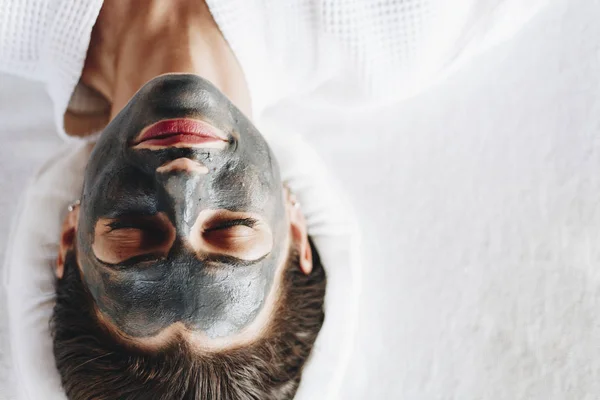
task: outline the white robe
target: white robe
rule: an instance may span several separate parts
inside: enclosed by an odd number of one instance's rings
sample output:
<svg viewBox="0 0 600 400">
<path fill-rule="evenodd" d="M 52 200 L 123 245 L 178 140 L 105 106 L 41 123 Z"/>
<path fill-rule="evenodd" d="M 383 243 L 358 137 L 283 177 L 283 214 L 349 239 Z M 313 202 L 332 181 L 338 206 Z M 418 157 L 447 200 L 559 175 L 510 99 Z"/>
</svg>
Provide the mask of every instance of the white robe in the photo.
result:
<svg viewBox="0 0 600 400">
<path fill-rule="evenodd" d="M 471 55 L 507 37 L 532 16 L 547 0 L 387 0 L 206 0 L 216 22 L 240 63 L 249 86 L 256 121 L 272 106 L 286 99 L 310 94 L 312 107 L 327 108 L 369 107 L 412 96 L 438 80 Z M 44 82 L 54 105 L 54 113 L 58 131 L 64 135 L 63 117 L 81 74 L 93 26 L 102 5 L 102 0 L 1 0 L 0 5 L 0 70 Z"/>
</svg>

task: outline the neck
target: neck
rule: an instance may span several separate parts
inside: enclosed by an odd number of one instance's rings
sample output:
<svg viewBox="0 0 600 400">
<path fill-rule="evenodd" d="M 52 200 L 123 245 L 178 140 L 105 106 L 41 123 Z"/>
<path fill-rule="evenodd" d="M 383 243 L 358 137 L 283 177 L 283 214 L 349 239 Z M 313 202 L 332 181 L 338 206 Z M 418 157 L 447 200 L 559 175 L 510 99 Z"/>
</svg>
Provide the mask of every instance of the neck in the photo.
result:
<svg viewBox="0 0 600 400">
<path fill-rule="evenodd" d="M 210 81 L 234 103 L 246 116 L 251 117 L 250 96 L 241 68 L 213 19 L 204 1 L 192 0 L 148 0 L 141 9 L 138 2 L 130 0 L 106 0 L 93 31 L 82 77 L 84 83 L 101 93 L 111 104 L 110 120 L 127 104 L 140 87 L 157 76 L 168 73 L 190 73 L 198 75 Z"/>
</svg>

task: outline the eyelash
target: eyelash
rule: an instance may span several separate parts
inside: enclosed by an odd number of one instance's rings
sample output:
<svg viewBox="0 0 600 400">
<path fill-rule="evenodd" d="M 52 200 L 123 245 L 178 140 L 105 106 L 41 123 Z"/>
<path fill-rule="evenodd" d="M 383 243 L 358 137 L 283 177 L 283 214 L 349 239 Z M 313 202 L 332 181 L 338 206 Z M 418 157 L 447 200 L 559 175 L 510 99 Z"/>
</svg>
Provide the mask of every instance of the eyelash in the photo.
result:
<svg viewBox="0 0 600 400">
<path fill-rule="evenodd" d="M 256 225 L 258 221 L 253 218 L 243 218 L 245 219 L 228 220 L 211 227 L 205 230 L 207 232 L 221 230 L 229 228 L 235 226 L 246 226 L 252 229 Z"/>
<path fill-rule="evenodd" d="M 115 230 L 132 228 L 139 229 L 140 227 L 134 223 L 133 223 L 129 221 L 114 221 L 112 222 L 107 224 L 106 226 L 110 229 L 109 232 L 111 232 Z"/>
</svg>

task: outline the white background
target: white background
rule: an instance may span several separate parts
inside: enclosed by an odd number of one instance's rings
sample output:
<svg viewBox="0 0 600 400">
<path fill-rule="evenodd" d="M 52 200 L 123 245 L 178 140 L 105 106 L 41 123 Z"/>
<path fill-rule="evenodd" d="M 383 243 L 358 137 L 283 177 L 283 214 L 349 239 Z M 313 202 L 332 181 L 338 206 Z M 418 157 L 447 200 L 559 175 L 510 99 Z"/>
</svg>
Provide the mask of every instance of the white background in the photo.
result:
<svg viewBox="0 0 600 400">
<path fill-rule="evenodd" d="M 369 114 L 330 115 L 289 102 L 271 111 L 271 118 L 285 119 L 305 134 L 341 182 L 356 209 L 365 234 L 363 290 L 356 350 L 344 387 L 343 399 L 597 399 L 600 395 L 600 252 L 600 2 L 591 0 L 553 1 L 510 40 L 481 54 L 439 84 L 409 100 Z M 39 86 L 0 75 L 0 223 L 0 257 L 4 254 L 12 214 L 30 175 L 60 146 L 51 121 L 51 105 Z M 0 367 L 10 361 L 0 353 Z M 6 374 L 0 368 L 0 383 Z M 0 325 L 0 336 L 7 330 Z"/>
</svg>

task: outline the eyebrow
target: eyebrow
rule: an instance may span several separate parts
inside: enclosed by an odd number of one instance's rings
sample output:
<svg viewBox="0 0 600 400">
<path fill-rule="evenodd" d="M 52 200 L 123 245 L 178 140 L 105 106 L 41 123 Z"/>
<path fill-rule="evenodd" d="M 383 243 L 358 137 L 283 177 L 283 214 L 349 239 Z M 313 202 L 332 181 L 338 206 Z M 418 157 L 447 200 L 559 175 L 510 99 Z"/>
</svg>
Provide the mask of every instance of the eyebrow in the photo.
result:
<svg viewBox="0 0 600 400">
<path fill-rule="evenodd" d="M 154 254 L 144 254 L 132 257 L 115 264 L 108 263 L 98 258 L 94 252 L 92 251 L 93 256 L 95 260 L 103 266 L 108 268 L 114 271 L 118 271 L 123 270 L 127 268 L 133 267 L 142 262 L 152 260 L 157 258 Z"/>
<path fill-rule="evenodd" d="M 222 254 L 210 254 L 202 260 L 205 261 L 231 265 L 235 267 L 246 267 L 254 265 L 262 261 L 266 258 L 271 254 L 271 250 L 262 256 L 254 260 L 246 260 L 240 259 L 236 257 Z"/>
<path fill-rule="evenodd" d="M 221 254 L 210 254 L 202 259 L 198 259 L 198 262 L 204 262 L 226 264 L 235 267 L 248 267 L 256 264 L 267 258 L 271 254 L 271 250 L 257 259 L 253 260 L 245 260 L 232 256 Z M 150 260 L 156 256 L 149 254 L 131 257 L 119 263 L 113 264 L 100 260 L 92 251 L 95 260 L 105 267 L 117 272 L 131 267 L 135 267 L 137 264 L 147 260 Z"/>
</svg>

